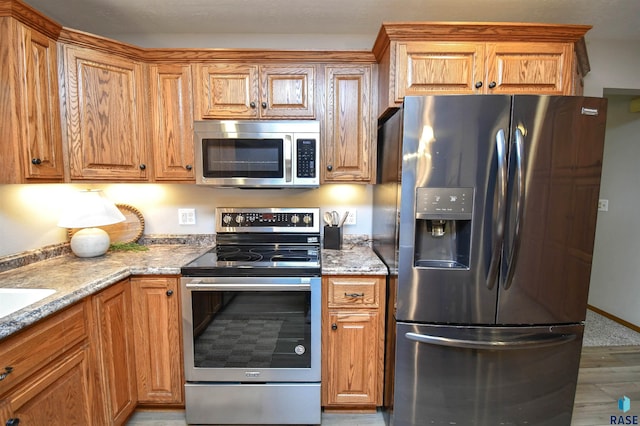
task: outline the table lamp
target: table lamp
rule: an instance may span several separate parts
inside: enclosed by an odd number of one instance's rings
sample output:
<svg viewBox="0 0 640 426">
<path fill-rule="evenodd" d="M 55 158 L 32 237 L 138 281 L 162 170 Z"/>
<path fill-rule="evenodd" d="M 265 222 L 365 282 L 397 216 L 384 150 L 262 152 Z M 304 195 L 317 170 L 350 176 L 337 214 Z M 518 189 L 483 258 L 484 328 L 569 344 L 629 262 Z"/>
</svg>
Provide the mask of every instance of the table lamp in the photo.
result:
<svg viewBox="0 0 640 426">
<path fill-rule="evenodd" d="M 106 253 L 110 245 L 110 238 L 107 232 L 97 227 L 121 222 L 126 220 L 124 216 L 112 202 L 106 198 L 101 190 L 84 190 L 78 192 L 73 199 L 64 210 L 58 223 L 58 227 L 73 228 L 83 228 L 74 233 L 70 242 L 72 252 L 79 257 L 93 257 L 100 256 Z"/>
</svg>

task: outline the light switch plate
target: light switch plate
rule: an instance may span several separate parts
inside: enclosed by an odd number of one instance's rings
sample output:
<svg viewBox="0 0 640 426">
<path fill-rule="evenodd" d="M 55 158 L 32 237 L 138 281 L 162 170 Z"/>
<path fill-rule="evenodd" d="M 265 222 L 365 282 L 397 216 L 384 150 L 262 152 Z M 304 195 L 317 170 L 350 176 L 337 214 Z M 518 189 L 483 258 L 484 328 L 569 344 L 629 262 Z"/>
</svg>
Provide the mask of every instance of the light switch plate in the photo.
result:
<svg viewBox="0 0 640 426">
<path fill-rule="evenodd" d="M 179 225 L 195 225 L 196 223 L 195 213 L 195 209 L 178 209 L 178 221 Z"/>
</svg>

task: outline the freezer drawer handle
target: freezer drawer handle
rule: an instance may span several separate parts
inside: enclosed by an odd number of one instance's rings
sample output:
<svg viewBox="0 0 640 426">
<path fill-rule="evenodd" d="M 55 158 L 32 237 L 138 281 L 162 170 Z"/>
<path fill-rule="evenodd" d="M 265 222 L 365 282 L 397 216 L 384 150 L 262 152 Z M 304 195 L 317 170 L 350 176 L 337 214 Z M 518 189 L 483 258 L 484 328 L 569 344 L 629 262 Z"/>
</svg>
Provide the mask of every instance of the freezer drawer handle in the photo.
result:
<svg viewBox="0 0 640 426">
<path fill-rule="evenodd" d="M 416 333 L 408 332 L 404 336 L 408 339 L 423 343 L 442 346 L 461 348 L 498 350 L 521 349 L 531 347 L 544 347 L 564 344 L 576 339 L 576 334 L 554 334 L 550 336 L 546 334 L 541 334 L 532 336 L 526 340 L 502 341 L 479 341 L 463 339 L 455 339 L 438 336 L 424 335 Z"/>
</svg>

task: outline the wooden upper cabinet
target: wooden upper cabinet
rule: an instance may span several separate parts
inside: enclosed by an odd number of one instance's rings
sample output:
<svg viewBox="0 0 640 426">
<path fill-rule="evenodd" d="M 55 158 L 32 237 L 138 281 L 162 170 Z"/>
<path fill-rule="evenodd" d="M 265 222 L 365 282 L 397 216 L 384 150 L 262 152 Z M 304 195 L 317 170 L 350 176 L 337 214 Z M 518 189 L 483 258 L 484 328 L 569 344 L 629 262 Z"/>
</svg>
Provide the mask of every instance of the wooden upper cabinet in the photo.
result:
<svg viewBox="0 0 640 426">
<path fill-rule="evenodd" d="M 388 109 L 401 106 L 405 96 L 416 95 L 466 94 L 524 94 L 569 95 L 578 94 L 575 79 L 581 79 L 589 70 L 583 35 L 592 27 L 580 25 L 532 24 L 522 23 L 408 23 L 384 24 L 374 45 L 373 52 L 379 64 L 378 105 L 378 116 L 383 115 Z"/>
<path fill-rule="evenodd" d="M 373 111 L 374 107 L 372 82 L 373 76 L 372 65 L 332 65 L 325 68 L 326 91 L 325 126 L 325 133 L 322 150 L 322 183 L 351 182 L 369 183 L 373 180 L 374 156 L 374 122 Z"/>
<path fill-rule="evenodd" d="M 458 94 L 468 94 L 476 92 L 476 84 L 484 80 L 484 43 L 404 42 L 397 45 L 397 54 L 396 65 L 397 77 L 395 81 L 395 102 L 401 102 L 406 95 Z"/>
<path fill-rule="evenodd" d="M 574 90 L 572 81 L 573 59 L 573 46 L 569 43 L 503 43 L 486 43 L 486 75 L 483 93 L 500 94 L 521 94 L 572 95 Z"/>
<path fill-rule="evenodd" d="M 144 115 L 145 99 L 143 64 L 137 61 L 90 49 L 68 45 L 64 47 L 65 57 L 65 84 L 67 137 L 70 174 L 71 180 L 84 180 L 139 181 L 148 179 L 148 162 L 144 127 L 145 119 Z"/>
<path fill-rule="evenodd" d="M 152 134 L 154 166 L 154 180 L 159 181 L 180 181 L 195 182 L 194 160 L 192 83 L 190 65 L 182 65 L 161 64 L 149 66 L 150 108 L 152 116 Z"/>
<path fill-rule="evenodd" d="M 260 70 L 260 116 L 264 118 L 302 118 L 311 119 L 315 118 L 314 102 L 315 70 L 314 65 L 303 65 L 287 66 L 261 65 Z"/>
<path fill-rule="evenodd" d="M 195 92 L 194 98 L 196 119 L 251 119 L 302 118 L 311 119 L 315 118 L 314 101 L 315 66 L 311 65 L 294 66 L 280 65 L 209 64 L 196 64 L 194 68 Z"/>
<path fill-rule="evenodd" d="M 60 182 L 64 179 L 57 68 L 57 47 L 53 39 L 8 17 L 2 17 L 0 21 L 0 53 L 3 63 L 0 73 L 0 82 L 3 88 L 7 88 L 0 104 L 0 137 L 3 141 L 0 151 L 0 183 L 53 182 Z"/>
</svg>

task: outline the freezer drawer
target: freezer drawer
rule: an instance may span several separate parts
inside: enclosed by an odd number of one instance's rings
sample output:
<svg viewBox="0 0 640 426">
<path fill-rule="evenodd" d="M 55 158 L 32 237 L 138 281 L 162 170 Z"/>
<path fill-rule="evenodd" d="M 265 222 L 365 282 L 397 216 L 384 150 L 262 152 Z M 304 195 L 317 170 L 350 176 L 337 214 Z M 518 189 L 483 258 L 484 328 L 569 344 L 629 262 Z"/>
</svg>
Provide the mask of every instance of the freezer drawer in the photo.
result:
<svg viewBox="0 0 640 426">
<path fill-rule="evenodd" d="M 397 426 L 430 424 L 439 425 L 519 425 L 524 424 L 567 426 L 571 420 L 583 335 L 584 325 L 529 327 L 472 327 L 410 324 L 397 322 L 397 339 L 393 425 Z"/>
</svg>

